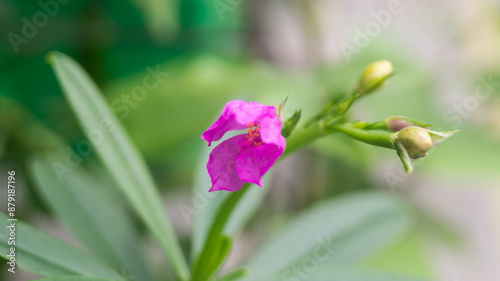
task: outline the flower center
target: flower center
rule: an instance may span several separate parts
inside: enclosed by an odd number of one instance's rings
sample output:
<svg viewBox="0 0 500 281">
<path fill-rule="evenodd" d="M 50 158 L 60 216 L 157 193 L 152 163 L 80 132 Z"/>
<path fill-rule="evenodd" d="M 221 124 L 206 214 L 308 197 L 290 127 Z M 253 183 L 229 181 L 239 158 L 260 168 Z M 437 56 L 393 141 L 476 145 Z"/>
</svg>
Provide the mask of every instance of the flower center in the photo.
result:
<svg viewBox="0 0 500 281">
<path fill-rule="evenodd" d="M 262 141 L 260 137 L 260 126 L 259 122 L 254 122 L 256 123 L 251 123 L 247 125 L 248 128 L 246 137 L 249 144 L 252 144 L 253 142 L 253 145 L 258 146 L 262 145 Z"/>
</svg>

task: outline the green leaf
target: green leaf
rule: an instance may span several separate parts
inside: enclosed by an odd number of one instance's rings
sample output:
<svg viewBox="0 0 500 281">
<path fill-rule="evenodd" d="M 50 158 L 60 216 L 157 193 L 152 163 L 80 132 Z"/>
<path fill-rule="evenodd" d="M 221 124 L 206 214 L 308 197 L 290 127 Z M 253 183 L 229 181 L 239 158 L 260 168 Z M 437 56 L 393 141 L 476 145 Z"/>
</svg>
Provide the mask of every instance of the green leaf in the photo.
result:
<svg viewBox="0 0 500 281">
<path fill-rule="evenodd" d="M 316 205 L 293 220 L 271 240 L 263 245 L 247 263 L 253 274 L 248 280 L 266 280 L 271 276 L 283 276 L 291 272 L 293 267 L 302 267 L 309 260 L 313 259 L 322 267 L 329 267 L 333 265 L 350 265 L 366 257 L 384 247 L 407 230 L 411 221 L 410 217 L 404 205 L 392 195 L 380 192 L 366 192 L 326 201 Z"/>
<path fill-rule="evenodd" d="M 459 130 L 455 130 L 451 131 L 441 132 L 429 130 L 427 130 L 427 131 L 431 137 L 433 146 L 437 145 L 441 143 L 456 133 L 460 131 Z"/>
<path fill-rule="evenodd" d="M 287 100 L 288 100 L 289 96 L 287 96 L 277 107 L 276 105 L 276 109 L 278 116 L 282 123 L 284 123 L 285 119 L 285 112 L 284 112 Z"/>
<path fill-rule="evenodd" d="M 85 246 L 97 256 L 110 264 L 117 272 L 124 272 L 140 280 L 152 280 L 148 273 L 144 257 L 139 247 L 140 241 L 139 236 L 133 227 L 132 221 L 126 215 L 126 211 L 113 196 L 109 189 L 96 179 L 78 167 L 74 168 L 71 173 L 63 178 L 59 179 L 52 166 L 56 163 L 64 163 L 63 159 L 54 157 L 48 158 L 39 157 L 32 160 L 31 171 L 35 178 L 37 189 L 44 199 L 61 220 L 66 224 Z"/>
<path fill-rule="evenodd" d="M 105 279 L 92 277 L 84 276 L 58 276 L 56 277 L 51 277 L 39 279 L 35 279 L 37 280 L 50 281 L 111 281 L 111 279 Z"/>
<path fill-rule="evenodd" d="M 240 279 L 250 274 L 250 270 L 247 268 L 240 268 L 216 280 L 219 281 L 232 281 Z"/>
<path fill-rule="evenodd" d="M 395 146 L 397 153 L 398 157 L 399 157 L 404 167 L 407 174 L 411 174 L 413 170 L 414 162 L 414 160 L 410 158 L 410 157 L 407 151 L 404 147 L 399 140 L 395 139 Z"/>
<path fill-rule="evenodd" d="M 29 272 L 43 276 L 72 275 L 81 275 L 114 280 L 125 280 L 116 271 L 101 262 L 83 250 L 77 249 L 66 243 L 32 227 L 20 221 L 15 222 L 16 245 L 8 245 L 8 238 L 10 234 L 8 218 L 5 214 L 0 213 L 0 220 L 4 223 L 0 229 L 0 256 L 8 260 L 10 253 L 10 248 L 15 247 L 15 253 L 16 261 L 19 267 Z"/>
<path fill-rule="evenodd" d="M 301 115 L 301 109 L 297 109 L 299 110 L 295 110 L 294 114 L 283 123 L 282 135 L 286 138 L 292 133 L 300 119 Z"/>
<path fill-rule="evenodd" d="M 232 244 L 232 238 L 226 235 L 221 235 L 217 241 L 211 242 L 215 244 L 212 249 L 210 257 L 206 261 L 206 263 L 197 263 L 195 269 L 193 276 L 193 280 L 209 280 L 219 268 L 222 263 L 230 252 Z"/>
<path fill-rule="evenodd" d="M 190 275 L 187 263 L 184 257 L 172 226 L 168 218 L 159 193 L 144 160 L 132 143 L 121 124 L 112 113 L 96 85 L 85 71 L 71 58 L 61 53 L 52 52 L 48 58 L 62 87 L 67 99 L 90 140 L 92 140 L 94 147 L 102 162 L 136 211 L 157 240 L 170 260 L 180 280 L 188 280 Z M 95 136 L 100 133 L 101 138 Z"/>
<path fill-rule="evenodd" d="M 419 224 L 410 231 L 398 239 L 388 247 L 378 252 L 371 257 L 361 262 L 358 266 L 366 270 L 373 270 L 390 272 L 407 276 L 411 276 L 423 278 L 435 278 L 433 259 L 433 254 L 427 246 L 428 231 L 426 226 L 422 225 L 419 220 Z"/>
</svg>

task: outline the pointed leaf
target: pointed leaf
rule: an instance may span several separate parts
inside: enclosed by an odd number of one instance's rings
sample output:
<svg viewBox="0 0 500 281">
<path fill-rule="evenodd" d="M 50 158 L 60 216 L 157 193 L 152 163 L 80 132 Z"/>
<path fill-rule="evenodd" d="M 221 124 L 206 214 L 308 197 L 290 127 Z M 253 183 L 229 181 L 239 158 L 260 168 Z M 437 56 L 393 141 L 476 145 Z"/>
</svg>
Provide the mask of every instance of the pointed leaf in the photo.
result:
<svg viewBox="0 0 500 281">
<path fill-rule="evenodd" d="M 411 158 L 408 153 L 404 147 L 397 138 L 395 141 L 395 147 L 398 155 L 404 166 L 405 170 L 408 173 L 406 174 L 411 174 L 413 170 L 413 166 L 414 160 L 412 159 Z"/>
<path fill-rule="evenodd" d="M 216 280 L 219 281 L 232 281 L 240 279 L 250 274 L 250 270 L 247 268 L 240 268 L 224 276 L 219 279 Z"/>
<path fill-rule="evenodd" d="M 140 239 L 124 209 L 104 185 L 76 166 L 71 173 L 60 180 L 52 167 L 54 163 L 65 163 L 57 157 L 45 158 L 34 158 L 31 164 L 31 170 L 35 180 L 37 189 L 49 206 L 56 214 L 72 231 L 87 248 L 107 262 L 118 272 L 124 271 L 140 280 L 152 280 L 147 271 L 143 255 L 138 245 Z"/>
<path fill-rule="evenodd" d="M 284 110 L 285 106 L 287 101 L 289 97 L 288 95 L 276 108 L 277 110 L 277 114 L 280 119 L 283 124 L 284 122 L 285 115 Z"/>
<path fill-rule="evenodd" d="M 431 137 L 433 146 L 437 145 L 441 143 L 454 134 L 460 131 L 458 130 L 444 132 L 440 132 L 429 130 L 427 130 L 427 131 Z"/>
<path fill-rule="evenodd" d="M 20 268 L 32 273 L 43 276 L 72 275 L 81 275 L 114 280 L 125 280 L 115 270 L 100 262 L 94 257 L 82 250 L 76 248 L 58 239 L 32 227 L 18 220 L 15 224 L 16 241 L 15 248 L 16 262 Z M 9 228 L 5 227 L 11 223 L 7 221 L 8 217 L 4 214 L 0 212 L 0 221 L 4 222 L 2 227 L 0 227 L 0 256 L 8 260 L 8 255 L 10 255 L 10 249 L 14 245 L 8 245 L 8 238 L 10 234 Z"/>
<path fill-rule="evenodd" d="M 151 175 L 144 160 L 132 143 L 118 119 L 112 113 L 97 86 L 83 69 L 71 58 L 61 53 L 53 52 L 48 58 L 62 87 L 66 97 L 89 139 L 93 141 L 95 149 L 102 162 L 145 224 L 159 243 L 172 264 L 174 269 L 181 280 L 188 280 L 190 273 L 186 262 L 172 226 L 168 218 L 159 192 L 155 185 Z M 97 130 L 105 136 L 101 138 L 94 138 L 91 134 Z"/>
<path fill-rule="evenodd" d="M 315 206 L 290 222 L 287 226 L 274 236 L 271 240 L 259 247 L 259 249 L 247 263 L 253 274 L 244 280 L 270 280 L 269 277 L 284 277 L 296 268 L 311 259 L 317 260 L 318 266 L 325 267 L 350 265 L 364 258 L 386 246 L 394 239 L 407 231 L 411 221 L 405 206 L 392 195 L 379 192 L 368 192 L 326 201 Z"/>
</svg>

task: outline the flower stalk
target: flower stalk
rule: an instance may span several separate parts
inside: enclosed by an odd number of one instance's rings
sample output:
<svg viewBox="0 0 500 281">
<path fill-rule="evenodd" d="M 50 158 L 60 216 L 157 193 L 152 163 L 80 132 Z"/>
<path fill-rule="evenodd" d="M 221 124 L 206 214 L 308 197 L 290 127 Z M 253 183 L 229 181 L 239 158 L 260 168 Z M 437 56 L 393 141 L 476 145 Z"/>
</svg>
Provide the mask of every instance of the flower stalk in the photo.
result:
<svg viewBox="0 0 500 281">
<path fill-rule="evenodd" d="M 388 148 L 393 149 L 395 148 L 394 141 L 395 143 L 395 134 L 393 133 L 373 132 L 357 128 L 346 123 L 347 124 L 332 124 L 328 126 L 328 129 L 340 132 L 353 138 L 363 142 L 369 144 L 376 146 Z"/>
<path fill-rule="evenodd" d="M 239 140 L 243 136 L 237 136 L 225 141 L 213 150 L 207 167 L 212 179 L 213 186 L 211 190 L 226 190 L 233 191 L 220 206 L 209 232 L 202 251 L 195 262 L 193 270 L 193 281 L 210 281 L 223 261 L 231 245 L 231 239 L 223 233 L 226 225 L 239 201 L 244 197 L 251 183 L 261 185 L 261 177 L 273 164 L 319 138 L 335 133 L 342 133 L 367 144 L 396 150 L 407 172 L 411 174 L 414 160 L 427 154 L 428 150 L 456 132 L 436 132 L 426 129 L 428 125 L 403 116 L 394 116 L 381 121 L 371 123 L 358 121 L 350 123 L 346 121 L 346 113 L 357 99 L 384 86 L 393 72 L 392 64 L 387 61 L 379 61 L 372 64 L 365 69 L 356 88 L 343 97 L 333 100 L 324 107 L 322 111 L 310 120 L 301 128 L 295 130 L 300 118 L 300 110 L 295 112 L 293 116 L 285 121 L 283 108 L 286 100 L 276 108 L 255 103 L 246 103 L 242 101 L 234 101 L 227 104 L 221 117 L 203 134 L 203 138 L 209 142 L 219 140 L 227 130 L 241 130 L 245 124 L 251 122 L 248 139 L 252 140 L 253 145 Z M 265 151 L 261 151 L 261 145 L 270 147 Z M 252 129 L 255 121 L 260 127 Z M 241 273 L 248 274 L 247 270 Z"/>
</svg>

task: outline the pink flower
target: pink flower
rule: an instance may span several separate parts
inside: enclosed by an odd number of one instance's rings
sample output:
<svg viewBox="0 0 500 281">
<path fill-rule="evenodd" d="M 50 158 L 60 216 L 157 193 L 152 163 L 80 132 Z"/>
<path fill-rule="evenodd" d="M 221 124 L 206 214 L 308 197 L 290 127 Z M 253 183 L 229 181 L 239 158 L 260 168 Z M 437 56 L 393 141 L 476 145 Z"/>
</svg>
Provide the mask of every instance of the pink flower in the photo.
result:
<svg viewBox="0 0 500 281">
<path fill-rule="evenodd" d="M 227 131 L 234 130 L 240 130 L 247 129 L 247 133 L 238 135 L 225 140 L 212 150 L 207 166 L 208 171 L 212 181 L 211 191 L 223 190 L 234 191 L 241 189 L 245 182 L 254 183 L 262 187 L 262 177 L 283 153 L 286 146 L 286 139 L 281 135 L 282 125 L 276 111 L 276 107 L 253 102 L 247 102 L 240 100 L 235 100 L 227 103 L 219 119 L 203 133 L 202 138 L 206 140 L 210 146 L 213 141 L 220 140 Z"/>
</svg>

